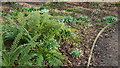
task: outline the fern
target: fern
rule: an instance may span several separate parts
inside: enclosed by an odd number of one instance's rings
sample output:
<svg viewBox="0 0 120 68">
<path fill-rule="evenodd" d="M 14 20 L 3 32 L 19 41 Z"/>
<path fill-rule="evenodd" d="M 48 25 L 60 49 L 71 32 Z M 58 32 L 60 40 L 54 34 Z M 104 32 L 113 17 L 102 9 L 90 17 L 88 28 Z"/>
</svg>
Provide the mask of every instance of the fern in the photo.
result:
<svg viewBox="0 0 120 68">
<path fill-rule="evenodd" d="M 7 25 L 3 26 L 2 31 L 3 29 L 4 34 L 3 32 L 3 39 L 8 40 L 14 40 L 14 39 L 16 36 L 18 32 L 19 31 L 15 28 L 17 27 L 14 27 L 14 26 L 10 24 L 11 25 Z"/>
<path fill-rule="evenodd" d="M 6 19 L 9 20 L 10 24 L 5 24 L 3 28 L 4 28 L 3 31 L 4 32 L 2 36 L 3 36 L 4 39 L 3 40 L 5 44 L 6 42 L 5 40 L 11 41 L 11 39 L 13 40 L 11 46 L 11 48 L 9 48 L 9 52 L 7 49 L 5 49 L 3 57 L 3 65 L 6 66 L 11 66 L 9 65 L 18 66 L 33 66 L 31 65 L 38 66 L 45 66 L 45 64 L 43 64 L 47 61 L 48 62 L 50 66 L 59 66 L 64 64 L 62 62 L 65 58 L 65 56 L 64 56 L 60 53 L 58 49 L 60 46 L 58 41 L 56 40 L 69 38 L 73 36 L 73 34 L 67 26 L 63 25 L 63 23 L 57 23 L 57 21 L 51 18 L 53 17 L 47 13 L 41 14 L 39 12 L 35 11 L 30 13 L 26 16 L 22 13 L 18 13 L 17 19 L 18 24 L 15 23 L 13 19 L 9 18 Z M 24 39 L 24 43 L 23 41 Z M 13 27 L 10 27 L 11 26 Z M 10 34 L 12 35 L 9 35 Z"/>
<path fill-rule="evenodd" d="M 22 33 L 19 33 L 15 38 L 15 39 L 12 46 L 11 50 L 13 50 L 17 47 L 22 36 Z"/>
<path fill-rule="evenodd" d="M 44 59 L 42 55 L 43 54 L 39 54 L 38 52 L 38 56 L 36 60 L 37 60 L 37 65 L 39 66 L 43 66 Z"/>
<path fill-rule="evenodd" d="M 2 51 L 2 55 L 3 59 L 2 62 L 2 66 L 11 66 L 10 57 L 10 53 L 6 51 Z"/>
</svg>

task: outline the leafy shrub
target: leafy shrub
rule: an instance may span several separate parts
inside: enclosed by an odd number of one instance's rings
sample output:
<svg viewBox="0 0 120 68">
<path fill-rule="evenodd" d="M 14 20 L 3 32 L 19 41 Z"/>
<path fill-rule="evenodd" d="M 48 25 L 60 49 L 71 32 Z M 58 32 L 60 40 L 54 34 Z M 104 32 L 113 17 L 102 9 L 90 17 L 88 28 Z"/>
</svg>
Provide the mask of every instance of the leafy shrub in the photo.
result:
<svg viewBox="0 0 120 68">
<path fill-rule="evenodd" d="M 2 65 L 5 66 L 12 66 L 10 65 L 17 66 L 44 66 L 46 62 L 49 63 L 50 66 L 59 66 L 63 64 L 62 62 L 65 58 L 65 56 L 64 56 L 59 52 L 58 47 L 60 46 L 58 42 L 59 39 L 65 40 L 63 39 L 69 38 L 73 36 L 73 33 L 71 33 L 70 29 L 62 23 L 56 23 L 58 22 L 50 17 L 53 17 L 48 14 L 49 13 L 40 14 L 39 12 L 35 11 L 30 13 L 26 16 L 22 13 L 19 13 L 17 17 L 17 25 L 14 21 L 14 20 L 8 17 L 6 17 L 10 24 L 6 24 L 2 27 L 3 35 L 2 35 L 4 43 L 6 43 L 5 39 L 6 40 L 10 41 L 11 39 L 15 41 L 11 42 L 13 43 L 8 45 L 11 45 L 11 48 L 9 48 L 9 51 L 5 49 L 3 49 L 3 59 Z M 23 41 L 24 39 L 24 43 Z"/>
<path fill-rule="evenodd" d="M 105 23 L 112 23 L 117 21 L 118 20 L 117 17 L 111 16 L 106 16 L 108 17 L 104 17 L 103 20 Z"/>
</svg>

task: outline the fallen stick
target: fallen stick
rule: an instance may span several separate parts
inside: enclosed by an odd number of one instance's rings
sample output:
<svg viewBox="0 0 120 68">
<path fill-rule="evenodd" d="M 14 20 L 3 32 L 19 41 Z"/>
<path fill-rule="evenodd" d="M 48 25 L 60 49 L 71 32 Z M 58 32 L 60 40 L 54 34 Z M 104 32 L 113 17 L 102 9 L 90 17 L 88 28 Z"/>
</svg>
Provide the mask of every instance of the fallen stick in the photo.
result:
<svg viewBox="0 0 120 68">
<path fill-rule="evenodd" d="M 90 63 L 93 51 L 94 48 L 97 40 L 104 30 L 110 26 L 110 25 L 114 23 L 111 23 L 109 24 L 103 28 L 102 29 L 98 34 L 95 39 L 93 43 L 92 47 L 90 51 L 90 54 L 88 59 L 87 68 L 89 68 Z"/>
</svg>

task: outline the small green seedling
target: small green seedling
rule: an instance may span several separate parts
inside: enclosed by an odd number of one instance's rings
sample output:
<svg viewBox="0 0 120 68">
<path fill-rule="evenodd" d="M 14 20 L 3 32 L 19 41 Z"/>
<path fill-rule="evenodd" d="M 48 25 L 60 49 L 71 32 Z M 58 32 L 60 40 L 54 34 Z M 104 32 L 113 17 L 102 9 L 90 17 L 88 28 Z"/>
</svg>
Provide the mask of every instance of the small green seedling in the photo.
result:
<svg viewBox="0 0 120 68">
<path fill-rule="evenodd" d="M 83 54 L 82 51 L 77 48 L 73 50 L 70 52 L 70 55 L 73 57 L 79 57 Z"/>
</svg>

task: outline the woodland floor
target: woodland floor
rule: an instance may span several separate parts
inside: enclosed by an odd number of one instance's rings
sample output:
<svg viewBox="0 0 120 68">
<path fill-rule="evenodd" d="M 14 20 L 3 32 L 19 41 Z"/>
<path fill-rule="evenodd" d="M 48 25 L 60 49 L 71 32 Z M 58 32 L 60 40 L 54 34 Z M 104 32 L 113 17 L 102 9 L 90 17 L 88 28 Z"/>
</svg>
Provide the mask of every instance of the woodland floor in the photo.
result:
<svg viewBox="0 0 120 68">
<path fill-rule="evenodd" d="M 75 66 L 85 66 L 87 64 L 88 58 L 90 51 L 91 46 L 92 48 L 92 44 L 95 38 L 98 33 L 104 26 L 102 22 L 97 21 L 97 17 L 98 19 L 102 19 L 102 17 L 109 16 L 114 16 L 119 17 L 117 13 L 118 11 L 118 10 L 117 6 L 113 5 L 110 3 L 100 3 L 100 6 L 95 7 L 89 3 L 78 3 L 70 2 L 72 3 L 53 4 L 49 7 L 53 7 L 57 8 L 55 9 L 50 10 L 51 14 L 54 13 L 56 14 L 54 15 L 63 15 L 68 14 L 74 16 L 76 14 L 80 14 L 89 16 L 91 19 L 90 23 L 94 24 L 93 25 L 92 27 L 86 27 L 81 25 L 73 27 L 79 30 L 77 34 L 78 36 L 79 34 L 80 38 L 82 41 L 79 45 L 80 45 L 78 48 L 82 49 L 84 52 L 83 56 L 79 58 L 73 58 L 68 54 L 71 49 L 72 49 L 68 43 L 64 44 L 64 47 L 61 46 L 61 52 L 68 57 L 68 60 L 72 63 L 68 63 L 64 65 Z M 96 66 L 117 66 L 118 64 L 117 59 L 118 61 L 118 33 L 117 29 L 118 27 L 116 23 L 115 25 L 114 25 L 108 29 L 102 34 L 98 40 L 94 50 L 94 55 L 92 57 L 91 65 Z M 14 4 L 8 5 L 10 4 L 4 4 L 4 2 L 2 6 L 1 6 L 4 10 L 4 12 L 7 12 L 11 10 L 11 8 L 13 9 L 17 7 L 21 7 L 32 6 L 38 8 L 43 3 L 41 2 L 37 2 L 39 3 L 34 2 L 32 3 L 28 2 L 30 3 L 18 3 L 18 5 Z M 74 7 L 79 7 L 77 6 L 81 7 L 81 11 L 77 10 L 63 13 L 65 14 L 60 14 L 56 12 L 59 12 L 63 10 L 67 10 L 66 9 Z M 97 9 L 100 9 L 100 12 L 96 13 L 93 12 Z"/>
</svg>

